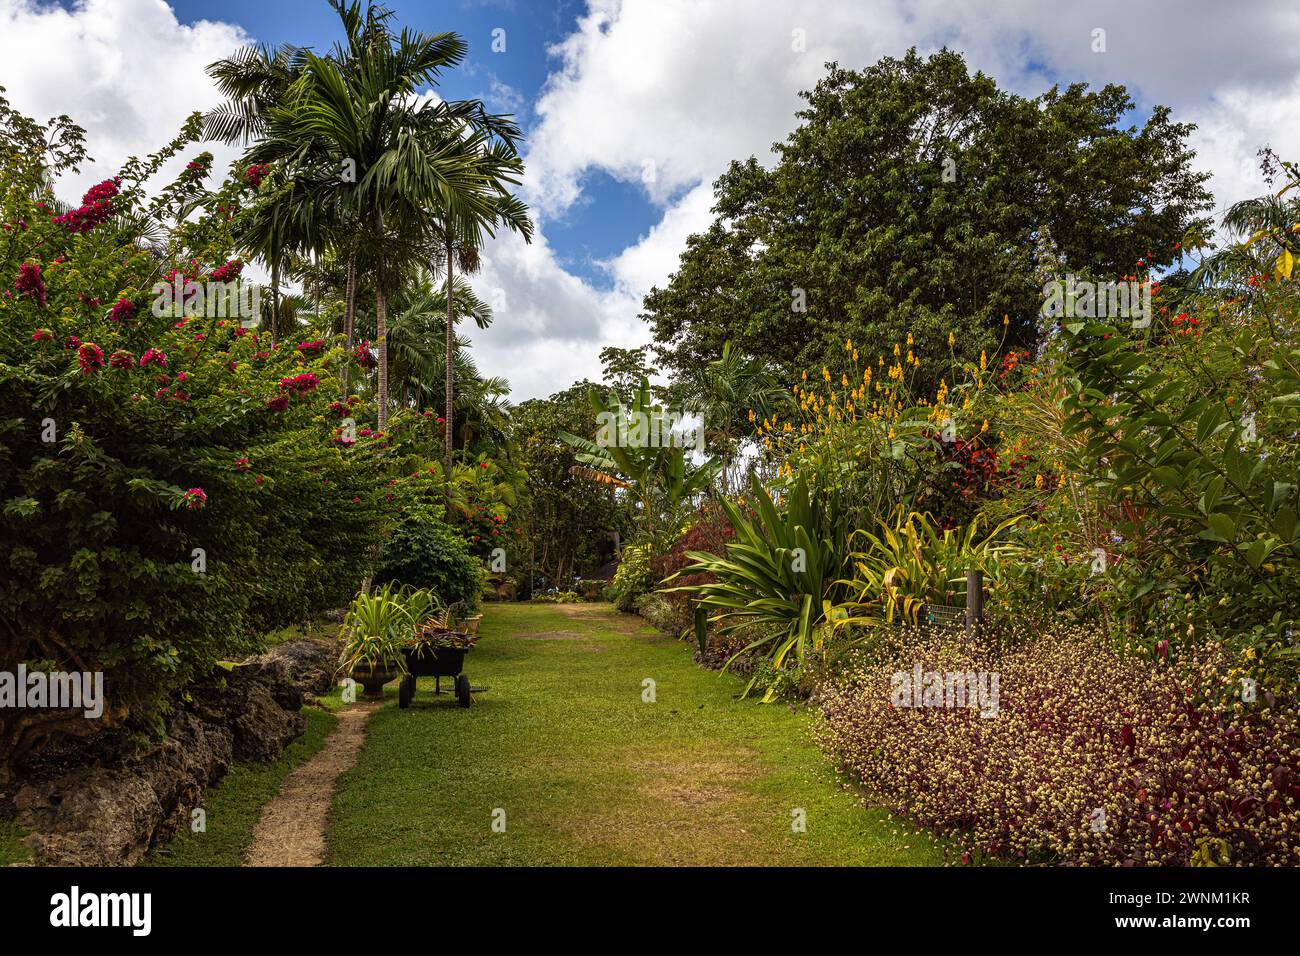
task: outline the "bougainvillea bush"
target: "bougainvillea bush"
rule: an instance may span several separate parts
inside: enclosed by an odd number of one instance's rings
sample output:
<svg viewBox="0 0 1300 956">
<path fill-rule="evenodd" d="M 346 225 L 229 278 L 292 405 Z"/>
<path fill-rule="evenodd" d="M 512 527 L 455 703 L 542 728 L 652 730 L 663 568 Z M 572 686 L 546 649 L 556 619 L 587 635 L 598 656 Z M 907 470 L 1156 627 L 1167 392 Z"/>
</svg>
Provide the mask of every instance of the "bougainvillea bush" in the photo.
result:
<svg viewBox="0 0 1300 956">
<path fill-rule="evenodd" d="M 46 178 L 73 170 L 83 158 L 80 131 L 63 120 L 44 128 L 12 112 L 0 98 L 0 588 L 0 667 L 105 672 L 106 720 L 141 730 L 156 726 L 172 694 L 219 659 L 250 651 L 262 632 L 299 620 L 307 610 L 344 605 L 366 573 L 391 512 L 380 493 L 394 439 L 382 434 L 340 442 L 329 403 L 337 396 L 342 348 L 300 350 L 240 321 L 158 306 L 152 287 L 156 281 L 226 279 L 239 270 L 231 258 L 231 213 L 250 184 L 241 176 L 208 193 L 188 169 L 176 182 L 147 192 L 144 184 L 198 135 L 197 117 L 169 147 L 87 192 L 83 205 L 70 210 L 58 204 Z M 49 710 L 8 712 L 0 726 L 0 773 L 51 734 L 104 726 Z"/>
<path fill-rule="evenodd" d="M 843 771 L 889 808 L 953 838 L 964 863 L 995 856 L 1025 862 L 1094 865 L 1295 865 L 1300 862 L 1300 721 L 1293 700 L 1249 691 L 1228 673 L 1231 655 L 1209 642 L 1175 663 L 1164 644 L 1154 654 L 1123 656 L 1095 632 L 1076 627 L 1042 635 L 1001 635 L 1015 649 L 999 656 L 994 645 L 939 636 L 902 635 L 822 689 L 817 736 Z M 986 716 L 953 700 L 926 699 L 896 675 L 913 678 L 918 667 L 922 674 L 997 675 L 997 713 Z"/>
</svg>

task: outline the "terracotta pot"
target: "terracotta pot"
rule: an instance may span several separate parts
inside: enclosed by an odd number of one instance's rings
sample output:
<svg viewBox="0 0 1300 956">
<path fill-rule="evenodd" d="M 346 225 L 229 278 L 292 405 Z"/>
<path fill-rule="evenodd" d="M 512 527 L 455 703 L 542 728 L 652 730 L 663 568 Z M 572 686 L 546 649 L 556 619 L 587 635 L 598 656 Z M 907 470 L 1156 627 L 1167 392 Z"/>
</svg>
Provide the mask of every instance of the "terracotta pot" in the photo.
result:
<svg viewBox="0 0 1300 956">
<path fill-rule="evenodd" d="M 459 622 L 465 633 L 472 635 L 476 635 L 478 630 L 479 624 L 482 619 L 482 614 L 467 618 Z"/>
<path fill-rule="evenodd" d="M 383 669 L 376 669 L 372 667 L 354 668 L 351 673 L 352 679 L 363 686 L 364 690 L 363 696 L 368 699 L 377 699 L 383 697 L 383 686 L 399 676 L 397 670 Z"/>
</svg>

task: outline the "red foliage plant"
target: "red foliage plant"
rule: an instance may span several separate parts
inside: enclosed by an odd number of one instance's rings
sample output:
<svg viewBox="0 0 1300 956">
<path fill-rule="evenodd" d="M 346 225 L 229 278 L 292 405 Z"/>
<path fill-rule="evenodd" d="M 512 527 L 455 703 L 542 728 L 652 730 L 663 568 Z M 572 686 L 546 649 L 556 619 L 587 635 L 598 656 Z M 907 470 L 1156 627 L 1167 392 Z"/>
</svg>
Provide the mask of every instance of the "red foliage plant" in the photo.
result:
<svg viewBox="0 0 1300 956">
<path fill-rule="evenodd" d="M 977 853 L 1027 862 L 1058 862 L 1081 865 L 1300 865 L 1300 721 L 1294 708 L 1260 691 L 1257 701 L 1228 679 L 1228 652 L 1211 643 L 1187 651 L 1179 661 L 1167 654 L 1122 657 L 1097 634 L 1080 631 L 1023 638 L 1007 653 L 932 637 L 902 640 L 825 686 L 819 695 L 818 738 L 842 769 L 891 809 L 958 841 L 966 861 Z M 890 678 L 919 664 L 925 672 L 999 674 L 997 716 L 984 717 L 976 710 L 893 706 Z"/>
</svg>

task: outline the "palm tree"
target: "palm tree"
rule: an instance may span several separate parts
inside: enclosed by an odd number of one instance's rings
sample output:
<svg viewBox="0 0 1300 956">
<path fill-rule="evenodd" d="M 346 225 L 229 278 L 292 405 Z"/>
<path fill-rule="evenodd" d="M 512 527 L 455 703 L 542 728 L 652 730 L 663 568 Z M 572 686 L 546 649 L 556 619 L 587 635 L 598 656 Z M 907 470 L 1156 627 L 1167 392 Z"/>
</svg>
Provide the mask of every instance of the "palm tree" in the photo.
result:
<svg viewBox="0 0 1300 956">
<path fill-rule="evenodd" d="M 508 116 L 487 113 L 479 101 L 444 102 L 434 114 L 433 138 L 468 161 L 479 183 L 474 196 L 449 193 L 439 196 L 436 231 L 441 241 L 446 284 L 447 319 L 445 328 L 444 467 L 450 474 L 454 443 L 454 376 L 456 297 L 452 292 L 457 263 L 465 274 L 477 271 L 482 242 L 502 226 L 523 236 L 525 242 L 531 242 L 534 227 L 527 214 L 527 206 L 510 192 L 510 187 L 518 185 L 524 169 L 517 148 L 522 135 L 516 123 Z"/>
<path fill-rule="evenodd" d="M 432 278 L 426 271 L 421 271 L 401 291 L 392 305 L 395 314 L 389 328 L 390 379 L 401 384 L 404 406 L 409 406 L 411 396 L 415 399 L 417 409 L 433 404 L 435 393 L 442 390 L 442 368 L 444 360 L 445 286 L 434 286 Z M 491 307 L 477 298 L 467 283 L 458 280 L 455 286 L 456 308 L 459 313 L 472 315 L 479 328 L 488 328 L 492 318 Z M 479 379 L 478 373 L 465 355 L 470 343 L 457 336 L 456 345 L 456 380 Z"/>
<path fill-rule="evenodd" d="M 405 30 L 395 38 L 380 21 L 346 63 L 306 53 L 304 75 L 294 86 L 288 108 L 272 110 L 280 134 L 298 134 L 308 141 L 328 143 L 332 155 L 354 161 L 359 176 L 347 205 L 358 226 L 358 238 L 373 249 L 376 298 L 377 396 L 379 429 L 386 427 L 388 410 L 387 296 L 400 286 L 403 268 L 419 260 L 433 228 L 433 209 L 454 209 L 464 220 L 492 221 L 497 212 L 484 167 L 470 150 L 476 142 L 455 142 L 432 135 L 445 127 L 449 112 L 445 103 L 417 102 L 416 90 L 462 60 L 467 49 L 462 39 L 451 33 L 432 35 Z"/>
</svg>

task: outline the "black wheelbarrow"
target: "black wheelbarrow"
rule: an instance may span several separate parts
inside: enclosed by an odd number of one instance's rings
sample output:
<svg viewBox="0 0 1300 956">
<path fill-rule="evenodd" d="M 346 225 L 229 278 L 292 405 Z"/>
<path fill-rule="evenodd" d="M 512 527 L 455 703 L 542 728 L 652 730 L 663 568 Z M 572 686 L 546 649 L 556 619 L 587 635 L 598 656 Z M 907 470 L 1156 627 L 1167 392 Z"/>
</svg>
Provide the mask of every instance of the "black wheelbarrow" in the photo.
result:
<svg viewBox="0 0 1300 956">
<path fill-rule="evenodd" d="M 406 660 L 407 674 L 399 684 L 398 702 L 400 708 L 408 708 L 416 694 L 418 677 L 436 677 L 435 693 L 442 694 L 440 683 L 443 677 L 452 678 L 455 697 L 460 707 L 469 707 L 472 701 L 470 680 L 463 672 L 464 659 L 469 647 L 453 647 L 423 644 L 402 649 Z"/>
</svg>

